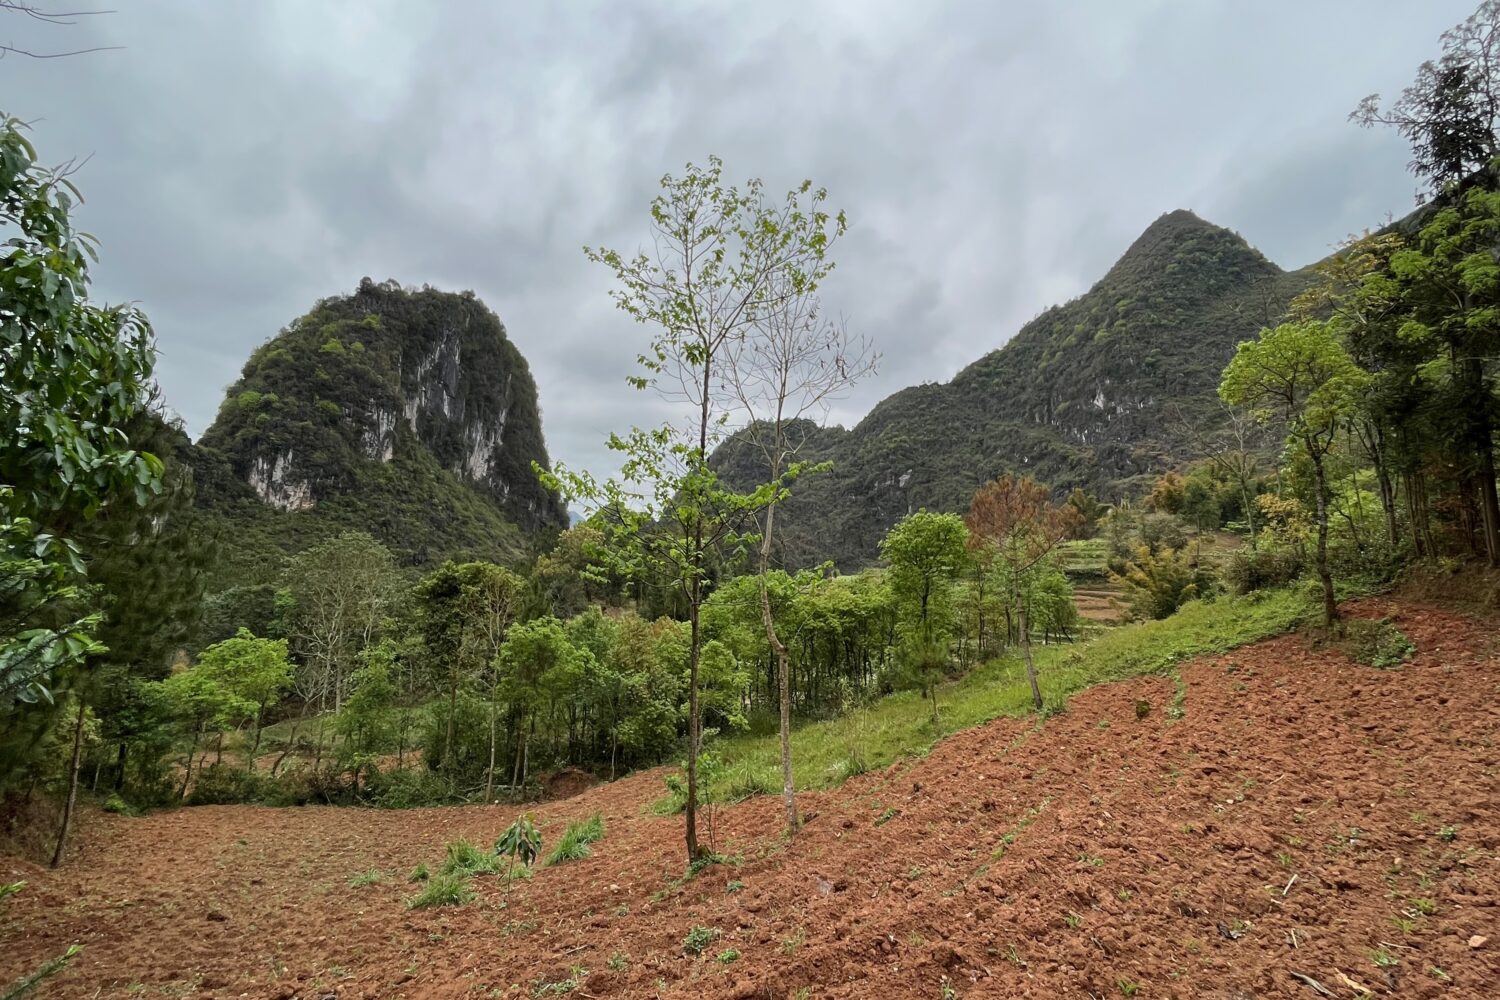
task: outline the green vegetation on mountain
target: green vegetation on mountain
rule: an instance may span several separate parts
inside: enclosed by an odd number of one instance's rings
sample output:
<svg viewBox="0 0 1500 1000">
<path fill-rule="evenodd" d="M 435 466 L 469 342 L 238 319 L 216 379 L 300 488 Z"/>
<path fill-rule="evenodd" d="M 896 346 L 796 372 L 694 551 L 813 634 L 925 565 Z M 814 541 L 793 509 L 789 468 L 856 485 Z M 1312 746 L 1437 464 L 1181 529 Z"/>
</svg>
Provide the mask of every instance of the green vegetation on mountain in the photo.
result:
<svg viewBox="0 0 1500 1000">
<path fill-rule="evenodd" d="M 1022 328 L 1010 341 L 963 370 L 950 383 L 909 387 L 882 401 L 852 429 L 807 427 L 801 460 L 833 462 L 832 470 L 800 481 L 785 505 L 781 557 L 791 567 L 831 560 L 848 570 L 874 561 L 880 537 L 903 515 L 919 508 L 960 511 L 978 486 L 1005 473 L 1029 474 L 1062 492 L 1081 486 L 1111 500 L 1144 490 L 1153 478 L 1195 453 L 1195 429 L 1223 421 L 1215 393 L 1220 373 L 1239 342 L 1281 318 L 1290 302 L 1312 279 L 1304 272 L 1283 272 L 1236 235 L 1180 210 L 1155 221 L 1096 285 L 1074 301 L 1048 310 Z M 759 478 L 751 450 L 731 439 L 715 457 L 732 481 L 753 482 Z"/>
<path fill-rule="evenodd" d="M 270 581 L 279 567 L 267 553 L 294 553 L 349 528 L 369 532 L 389 546 L 403 565 L 430 564 L 451 556 L 511 562 L 525 555 L 537 533 L 559 529 L 567 522 L 561 501 L 538 482 L 531 463 L 548 464 L 534 382 L 525 361 L 496 318 L 473 294 L 415 290 L 365 279 L 354 294 L 326 299 L 254 352 L 196 449 L 200 502 L 218 524 L 222 553 L 216 581 L 239 584 Z"/>
</svg>

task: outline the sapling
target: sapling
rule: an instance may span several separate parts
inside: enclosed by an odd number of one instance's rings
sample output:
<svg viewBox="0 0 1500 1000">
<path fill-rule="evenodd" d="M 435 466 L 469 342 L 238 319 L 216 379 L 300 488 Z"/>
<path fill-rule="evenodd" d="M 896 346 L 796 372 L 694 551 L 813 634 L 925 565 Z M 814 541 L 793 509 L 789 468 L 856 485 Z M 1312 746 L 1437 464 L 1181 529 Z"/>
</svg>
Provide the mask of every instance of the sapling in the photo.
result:
<svg viewBox="0 0 1500 1000">
<path fill-rule="evenodd" d="M 501 836 L 495 846 L 495 855 L 508 857 L 507 876 L 508 887 L 512 880 L 514 865 L 519 857 L 524 866 L 531 866 L 539 854 L 542 843 L 542 838 L 531 813 L 522 814 Z"/>
</svg>

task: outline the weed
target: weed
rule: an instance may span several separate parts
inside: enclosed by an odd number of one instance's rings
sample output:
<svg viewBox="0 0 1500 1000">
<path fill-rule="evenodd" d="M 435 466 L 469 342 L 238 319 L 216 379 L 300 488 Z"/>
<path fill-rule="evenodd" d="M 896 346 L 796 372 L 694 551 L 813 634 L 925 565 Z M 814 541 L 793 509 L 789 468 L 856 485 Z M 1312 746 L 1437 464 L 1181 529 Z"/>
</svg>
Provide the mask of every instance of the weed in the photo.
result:
<svg viewBox="0 0 1500 1000">
<path fill-rule="evenodd" d="M 721 936 L 721 932 L 717 929 L 700 926 L 694 926 L 683 939 L 683 952 L 690 955 L 700 955 L 715 940 Z"/>
<path fill-rule="evenodd" d="M 745 886 L 744 882 L 736 879 L 727 883 L 726 888 L 726 893 L 733 894 L 743 890 Z"/>
<path fill-rule="evenodd" d="M 419 909 L 440 906 L 454 906 L 466 904 L 474 899 L 474 893 L 466 878 L 454 872 L 443 872 L 428 880 L 417 895 L 408 900 L 407 905 L 408 909 Z"/>
<path fill-rule="evenodd" d="M 428 866 L 425 862 L 419 862 L 412 870 L 409 874 L 407 880 L 409 882 L 424 882 L 428 880 L 430 876 L 430 872 Z"/>
<path fill-rule="evenodd" d="M 875 827 L 882 826 L 900 814 L 900 810 L 894 807 L 886 809 L 874 822 Z"/>
<path fill-rule="evenodd" d="M 1294 858 L 1288 852 L 1278 852 L 1276 855 L 1277 862 L 1284 868 L 1291 868 L 1294 863 Z"/>
<path fill-rule="evenodd" d="M 1446 971 L 1439 967 L 1434 965 L 1429 968 L 1429 974 L 1436 978 L 1446 981 L 1451 981 L 1451 976 Z"/>
<path fill-rule="evenodd" d="M 352 887 L 364 887 L 377 884 L 382 881 L 382 877 L 381 872 L 371 869 L 357 874 L 349 879 L 349 885 Z"/>
<path fill-rule="evenodd" d="M 1440 828 L 1438 832 L 1438 837 L 1445 842 L 1452 842 L 1457 839 L 1458 833 L 1456 826 L 1448 825 Z"/>
<path fill-rule="evenodd" d="M 1116 896 L 1122 901 L 1128 902 L 1133 896 L 1134 894 L 1133 890 L 1127 888 L 1118 889 Z"/>
<path fill-rule="evenodd" d="M 1391 919 L 1394 927 L 1404 934 L 1410 934 L 1415 933 L 1420 923 L 1418 920 L 1398 914 Z"/>
<path fill-rule="evenodd" d="M 461 838 L 446 844 L 445 859 L 439 870 L 439 875 L 461 875 L 465 876 L 483 873 L 487 874 L 496 872 L 495 859 L 467 839 Z"/>
<path fill-rule="evenodd" d="M 627 956 L 618 952 L 614 952 L 609 958 L 606 963 L 606 967 L 611 971 L 616 972 L 623 972 L 627 970 L 629 965 Z"/>
<path fill-rule="evenodd" d="M 1432 915 L 1436 913 L 1437 909 L 1437 904 L 1433 899 L 1427 898 L 1419 898 L 1412 901 L 1413 908 L 1419 913 L 1423 915 Z"/>
<path fill-rule="evenodd" d="M 723 951 L 716 956 L 716 960 L 722 964 L 730 964 L 740 957 L 740 952 L 735 949 L 731 948 Z"/>
<path fill-rule="evenodd" d="M 1344 638 L 1339 644 L 1350 657 L 1361 664 L 1379 669 L 1390 669 L 1398 667 L 1413 655 L 1416 647 L 1408 637 L 1386 619 L 1372 620 L 1351 619 L 1344 623 Z"/>
<path fill-rule="evenodd" d="M 958 994 L 948 977 L 944 976 L 941 981 L 941 995 L 944 1000 L 957 1000 Z"/>
<path fill-rule="evenodd" d="M 1073 911 L 1069 911 L 1064 917 L 1066 925 L 1071 929 L 1076 929 L 1080 927 L 1083 919 L 1081 915 Z"/>
<path fill-rule="evenodd" d="M 783 939 L 780 944 L 780 950 L 783 955 L 792 955 L 805 941 L 805 931 L 799 928 L 795 933 L 788 937 Z"/>
<path fill-rule="evenodd" d="M 548 866 L 586 858 L 591 852 L 590 845 L 604 837 L 604 827 L 602 816 L 597 813 L 587 819 L 570 823 L 566 830 L 546 860 Z"/>
<path fill-rule="evenodd" d="M 622 903 L 615 908 L 614 913 L 617 917 L 623 917 L 628 915 L 630 911 L 628 904 Z"/>
<path fill-rule="evenodd" d="M 1139 991 L 1139 984 L 1133 981 L 1122 978 L 1117 980 L 1117 986 L 1122 995 L 1126 997 L 1134 997 Z"/>
<path fill-rule="evenodd" d="M 1105 863 L 1102 857 L 1091 855 L 1085 852 L 1081 852 L 1075 857 L 1078 863 L 1097 868 L 1102 867 Z"/>
<path fill-rule="evenodd" d="M 1398 964 L 1398 959 L 1388 950 L 1383 947 L 1372 952 L 1370 956 L 1372 961 L 1378 968 L 1385 969 L 1392 968 Z"/>
</svg>

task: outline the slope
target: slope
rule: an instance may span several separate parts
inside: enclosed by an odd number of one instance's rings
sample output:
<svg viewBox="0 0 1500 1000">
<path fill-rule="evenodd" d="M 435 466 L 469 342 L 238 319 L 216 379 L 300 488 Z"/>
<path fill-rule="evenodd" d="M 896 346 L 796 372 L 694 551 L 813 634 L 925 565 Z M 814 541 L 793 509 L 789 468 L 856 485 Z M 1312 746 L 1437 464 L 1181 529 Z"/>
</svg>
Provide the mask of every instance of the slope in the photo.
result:
<svg viewBox="0 0 1500 1000">
<path fill-rule="evenodd" d="M 1281 316 L 1292 297 L 1310 281 L 1305 272 L 1285 273 L 1234 234 L 1181 210 L 1156 219 L 1089 292 L 1028 322 L 1009 342 L 958 373 L 950 383 L 913 386 L 886 398 L 852 429 L 828 428 L 809 434 L 806 455 L 834 463 L 831 471 L 800 483 L 786 511 L 783 561 L 794 567 L 832 559 L 845 571 L 872 561 L 881 535 L 901 516 L 916 509 L 963 510 L 976 487 L 1004 472 L 1028 473 L 1061 491 L 1082 486 L 1114 499 L 1178 463 L 1190 452 L 1185 424 L 1215 421 L 1217 379 L 1237 343 Z M 754 479 L 756 466 L 732 439 L 717 458 L 736 483 Z"/>
<path fill-rule="evenodd" d="M 1172 680 L 1147 676 L 1087 690 L 1045 723 L 1007 718 L 948 737 L 926 754 L 802 799 L 811 821 L 794 842 L 779 839 L 779 802 L 760 797 L 720 811 L 714 831 L 733 863 L 681 881 L 680 820 L 648 816 L 642 807 L 662 792 L 659 771 L 639 775 L 536 810 L 549 846 L 568 821 L 601 812 L 607 832 L 587 859 L 540 871 L 512 888 L 477 879 L 478 901 L 463 907 L 405 911 L 406 873 L 460 835 L 488 845 L 513 818 L 514 809 L 475 807 L 388 812 L 352 809 L 207 807 L 134 818 L 94 816 L 76 861 L 58 873 L 0 860 L 0 877 L 32 882 L 10 905 L 0 982 L 78 940 L 85 951 L 43 996 L 125 997 L 153 991 L 208 997 L 789 997 L 1313 996 L 1294 971 L 1354 997 L 1341 978 L 1411 997 L 1487 997 L 1500 970 L 1500 951 L 1470 937 L 1489 935 L 1500 886 L 1494 859 L 1500 811 L 1490 793 L 1500 715 L 1489 693 L 1500 678 L 1496 622 L 1380 598 L 1347 607 L 1352 616 L 1391 617 L 1417 646 L 1401 670 L 1376 671 L 1290 635 L 1183 666 L 1181 718 L 1174 718 Z M 711 937 L 702 955 L 685 954 L 684 939 L 696 927 Z M 350 879 L 374 868 L 381 881 L 354 887 Z"/>
<path fill-rule="evenodd" d="M 297 550 L 347 527 L 372 532 L 409 564 L 421 565 L 449 556 L 508 560 L 520 557 L 536 535 L 563 527 L 567 516 L 558 497 L 539 485 L 531 462 L 548 465 L 535 384 L 524 359 L 492 312 L 472 294 L 409 289 L 365 279 L 352 295 L 326 299 L 254 352 L 195 450 L 201 504 L 217 519 L 226 556 L 218 573 L 223 582 L 255 583 L 275 568 L 267 553 Z"/>
</svg>

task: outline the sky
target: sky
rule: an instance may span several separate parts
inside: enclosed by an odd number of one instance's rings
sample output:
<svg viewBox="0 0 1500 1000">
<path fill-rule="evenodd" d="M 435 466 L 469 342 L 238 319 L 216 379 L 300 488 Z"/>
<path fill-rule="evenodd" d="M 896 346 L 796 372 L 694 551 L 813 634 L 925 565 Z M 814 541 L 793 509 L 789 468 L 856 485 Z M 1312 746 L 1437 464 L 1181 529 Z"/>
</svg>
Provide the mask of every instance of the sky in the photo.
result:
<svg viewBox="0 0 1500 1000">
<path fill-rule="evenodd" d="M 550 455 L 573 468 L 612 471 L 606 435 L 670 415 L 663 405 L 625 384 L 650 333 L 612 306 L 610 272 L 584 259 L 583 244 L 633 251 L 648 237 L 648 206 L 663 175 L 719 155 L 731 180 L 760 176 L 773 194 L 811 178 L 851 221 L 822 294 L 826 308 L 881 351 L 880 372 L 833 405 L 829 420 L 852 425 L 880 399 L 909 384 L 944 380 L 1012 336 L 1028 318 L 1087 290 L 1155 217 L 1181 207 L 1235 231 L 1284 268 L 1320 259 L 1343 237 L 1409 211 L 1417 188 L 1399 135 L 1357 128 L 1345 116 L 1366 93 L 1396 94 L 1438 50 L 1437 35 L 1472 12 L 1474 0 L 1094 0 L 935 2 L 848 0 L 737 2 L 488 2 L 115 0 L 112 11 L 59 27 L 0 11 L 0 43 L 44 53 L 103 46 L 120 48 L 55 59 L 0 58 L 0 110 L 31 122 L 42 160 L 88 159 L 73 177 L 87 199 L 78 221 L 102 241 L 94 297 L 140 303 L 156 327 L 163 393 L 195 437 L 205 429 L 251 350 L 327 295 L 352 292 L 362 276 L 477 293 L 500 317 L 537 378 Z"/>
</svg>

